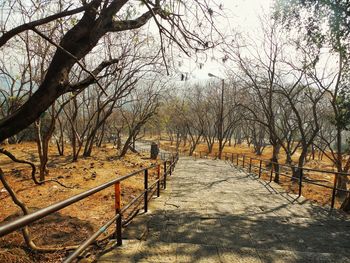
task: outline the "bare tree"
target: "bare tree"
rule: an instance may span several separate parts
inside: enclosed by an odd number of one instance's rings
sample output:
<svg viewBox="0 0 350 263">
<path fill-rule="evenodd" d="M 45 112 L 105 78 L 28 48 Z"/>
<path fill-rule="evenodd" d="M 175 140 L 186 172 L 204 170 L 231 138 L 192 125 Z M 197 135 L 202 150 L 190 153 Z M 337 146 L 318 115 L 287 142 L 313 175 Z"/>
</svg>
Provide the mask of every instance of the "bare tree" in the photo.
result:
<svg viewBox="0 0 350 263">
<path fill-rule="evenodd" d="M 143 126 L 149 121 L 151 117 L 155 115 L 158 109 L 160 103 L 160 99 L 161 93 L 164 87 L 164 83 L 154 80 L 142 83 L 140 82 L 134 91 L 130 96 L 125 98 L 129 101 L 121 108 L 121 113 L 126 124 L 127 132 L 127 136 L 123 146 L 118 154 L 118 157 L 123 157 L 127 152 L 129 148 L 133 145 L 134 150 L 135 142 L 138 138 L 138 136 Z"/>
<path fill-rule="evenodd" d="M 142 5 L 138 7 L 134 6 L 131 0 L 95 0 L 79 2 L 63 1 L 57 3 L 44 3 L 56 12 L 39 19 L 30 21 L 26 19 L 24 24 L 18 24 L 11 28 L 10 24 L 3 24 L 5 32 L 0 38 L 0 46 L 3 50 L 7 47 L 6 43 L 11 43 L 21 33 L 30 30 L 50 43 L 56 50 L 47 67 L 45 77 L 36 90 L 19 109 L 0 121 L 0 142 L 17 133 L 35 121 L 58 98 L 64 93 L 76 91 L 78 87 L 70 85 L 70 73 L 75 64 L 85 69 L 87 78 L 92 76 L 95 80 L 99 71 L 92 73 L 94 69 L 85 67 L 79 62 L 90 53 L 104 35 L 131 30 L 144 26 L 152 17 L 159 29 L 159 36 L 162 43 L 166 40 L 176 43 L 184 51 L 188 53 L 188 47 L 198 50 L 212 47 L 214 43 L 203 37 L 211 35 L 214 31 L 204 30 L 203 23 L 207 22 L 211 25 L 215 19 L 213 9 L 207 2 L 193 1 L 186 3 L 179 1 L 144 1 Z M 43 29 L 43 25 L 50 25 L 56 20 L 75 21 L 71 26 L 67 23 L 67 27 L 62 33 L 50 38 Z M 24 12 L 25 7 L 17 0 L 8 12 L 9 17 L 18 7 Z M 201 22 L 190 24 L 186 17 L 197 15 Z M 100 61 L 100 64 L 111 64 L 104 61 Z M 164 52 L 164 44 L 159 51 Z M 160 20 L 167 22 L 163 24 Z M 130 11 L 136 8 L 135 12 Z M 192 30 L 197 27 L 197 31 Z"/>
</svg>

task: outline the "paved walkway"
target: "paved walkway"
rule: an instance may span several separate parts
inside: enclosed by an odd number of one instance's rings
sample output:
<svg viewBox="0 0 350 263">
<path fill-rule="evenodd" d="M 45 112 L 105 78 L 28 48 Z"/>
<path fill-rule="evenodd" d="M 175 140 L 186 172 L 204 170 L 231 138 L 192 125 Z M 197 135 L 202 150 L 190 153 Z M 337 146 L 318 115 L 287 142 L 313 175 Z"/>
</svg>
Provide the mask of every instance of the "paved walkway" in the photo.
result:
<svg viewBox="0 0 350 263">
<path fill-rule="evenodd" d="M 343 218 L 339 215 L 328 215 L 328 211 L 301 198 L 295 201 L 295 197 L 284 193 L 278 185 L 274 184 L 269 185 L 231 166 L 223 161 L 202 160 L 195 160 L 186 157 L 180 159 L 174 174 L 169 180 L 167 191 L 163 191 L 161 197 L 152 200 L 149 213 L 139 216 L 125 230 L 123 246 L 106 252 L 100 257 L 99 262 L 230 262 L 350 262 L 350 221 Z"/>
</svg>

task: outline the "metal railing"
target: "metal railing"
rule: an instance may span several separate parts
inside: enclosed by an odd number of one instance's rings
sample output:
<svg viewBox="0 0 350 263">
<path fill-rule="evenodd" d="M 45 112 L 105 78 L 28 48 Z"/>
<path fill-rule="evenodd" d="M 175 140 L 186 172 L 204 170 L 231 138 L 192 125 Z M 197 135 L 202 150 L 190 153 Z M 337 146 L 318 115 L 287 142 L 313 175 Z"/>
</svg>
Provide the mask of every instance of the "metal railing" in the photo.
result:
<svg viewBox="0 0 350 263">
<path fill-rule="evenodd" d="M 159 164 L 153 165 L 115 179 L 64 200 L 44 208 L 38 210 L 30 214 L 20 217 L 9 223 L 0 226 L 0 237 L 4 236 L 12 232 L 20 229 L 36 221 L 73 204 L 103 190 L 114 185 L 115 189 L 115 216 L 108 221 L 87 239 L 71 254 L 63 261 L 66 263 L 72 262 L 75 259 L 104 232 L 114 223 L 116 224 L 116 230 L 114 234 L 118 245 L 122 245 L 122 217 L 126 210 L 128 209 L 143 197 L 144 199 L 144 212 L 148 212 L 148 203 L 150 198 L 155 191 L 158 197 L 160 196 L 160 188 L 162 183 L 164 189 L 166 189 L 167 176 L 172 174 L 179 157 L 177 153 L 167 160 L 163 160 L 163 171 L 161 171 L 161 165 Z M 141 194 L 136 197 L 124 207 L 121 206 L 121 182 L 125 180 L 142 173 L 144 174 L 144 189 Z M 157 178 L 149 187 L 149 170 L 157 167 Z"/>
<path fill-rule="evenodd" d="M 222 155 L 222 159 L 230 161 L 234 165 L 241 167 L 250 173 L 255 173 L 260 178 L 264 172 L 267 173 L 269 182 L 272 182 L 274 175 L 290 178 L 290 183 L 298 183 L 298 197 L 302 196 L 302 189 L 304 183 L 318 186 L 332 190 L 330 207 L 333 209 L 335 204 L 335 200 L 337 192 L 341 192 L 350 193 L 350 190 L 341 189 L 337 187 L 339 177 L 346 177 L 350 176 L 349 173 L 340 172 L 309 168 L 277 163 L 270 160 L 255 157 L 251 157 L 245 154 L 229 153 L 224 152 Z M 208 158 L 210 157 L 217 158 L 218 154 L 213 152 L 211 156 L 204 152 L 194 152 L 194 158 Z M 332 175 L 333 180 L 329 180 L 317 178 L 312 179 L 315 173 Z"/>
</svg>

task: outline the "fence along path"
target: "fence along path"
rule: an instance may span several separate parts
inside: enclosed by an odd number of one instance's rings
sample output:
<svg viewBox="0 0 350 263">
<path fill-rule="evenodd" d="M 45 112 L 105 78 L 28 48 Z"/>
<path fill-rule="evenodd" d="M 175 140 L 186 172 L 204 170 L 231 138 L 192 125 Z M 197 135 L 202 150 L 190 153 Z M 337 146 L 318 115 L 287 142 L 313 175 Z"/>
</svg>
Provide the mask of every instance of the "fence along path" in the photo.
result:
<svg viewBox="0 0 350 263">
<path fill-rule="evenodd" d="M 171 175 L 178 160 L 178 154 L 170 155 L 168 160 L 163 160 L 163 166 L 159 164 L 155 164 L 150 166 L 116 178 L 112 180 L 66 199 L 53 204 L 47 207 L 39 209 L 32 213 L 19 217 L 8 223 L 0 225 L 0 237 L 1 237 L 27 226 L 53 213 L 71 205 L 109 187 L 114 186 L 115 188 L 115 216 L 105 223 L 87 239 L 78 246 L 76 250 L 67 257 L 63 262 L 66 263 L 72 262 L 76 259 L 110 227 L 115 224 L 115 231 L 114 235 L 118 245 L 122 245 L 122 218 L 126 211 L 143 199 L 143 209 L 146 214 L 148 210 L 148 203 L 155 193 L 158 198 L 160 195 L 160 191 L 161 185 L 166 190 L 166 179 L 168 175 Z M 123 207 L 121 207 L 121 183 L 131 177 L 138 175 L 139 174 L 144 174 L 144 190 L 130 202 Z M 157 179 L 152 182 L 149 179 L 149 170 L 157 168 Z M 125 220 L 124 224 L 131 220 L 137 214 L 137 210 L 136 213 L 132 213 L 131 217 Z M 163 167 L 163 171 L 161 171 L 161 167 Z"/>
<path fill-rule="evenodd" d="M 329 213 L 329 209 L 323 208 L 300 197 L 290 195 L 284 192 L 282 188 L 272 182 L 267 183 L 234 167 L 228 162 L 217 160 L 187 158 L 182 156 L 171 179 L 168 183 L 168 191 L 159 198 L 152 200 L 148 213 L 139 217 L 126 228 L 124 234 L 123 246 L 104 251 L 97 262 L 260 262 L 350 262 L 348 251 L 350 247 L 350 220 L 336 211 Z"/>
</svg>

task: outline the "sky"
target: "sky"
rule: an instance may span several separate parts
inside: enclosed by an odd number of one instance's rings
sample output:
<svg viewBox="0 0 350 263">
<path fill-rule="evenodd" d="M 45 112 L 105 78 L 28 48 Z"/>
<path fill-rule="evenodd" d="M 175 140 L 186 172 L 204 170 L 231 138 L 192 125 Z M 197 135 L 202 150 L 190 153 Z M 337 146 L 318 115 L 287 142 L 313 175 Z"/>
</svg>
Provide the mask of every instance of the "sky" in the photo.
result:
<svg viewBox="0 0 350 263">
<path fill-rule="evenodd" d="M 233 32 L 249 33 L 253 35 L 258 34 L 257 32 L 260 25 L 259 18 L 261 16 L 268 12 L 273 4 L 274 0 L 211 0 L 218 4 L 223 4 L 224 17 L 220 18 L 218 25 L 219 30 L 226 33 Z M 207 51 L 208 58 L 200 70 L 194 58 L 188 59 L 184 59 L 182 66 L 178 69 L 180 73 L 189 74 L 189 80 L 197 81 L 198 80 L 204 80 L 208 79 L 208 73 L 212 73 L 220 78 L 226 78 L 224 73 L 225 69 L 221 63 L 211 60 L 211 56 L 220 59 L 222 56 L 218 51 Z M 179 74 L 179 79 L 181 78 L 181 74 Z M 185 57 L 184 53 L 182 57 Z"/>
<path fill-rule="evenodd" d="M 269 12 L 275 0 L 222 0 L 221 3 L 223 4 L 226 17 L 221 20 L 219 28 L 224 31 L 229 32 L 242 32 L 243 34 L 247 33 L 253 35 L 258 33 L 260 25 L 259 17 L 260 17 Z M 208 79 L 208 73 L 212 73 L 220 78 L 225 78 L 224 69 L 223 65 L 209 59 L 204 65 L 203 69 L 199 69 L 194 60 L 189 58 L 179 70 L 182 72 L 191 72 L 189 79 L 190 78 L 196 80 L 203 80 Z M 219 54 L 214 54 L 215 57 L 219 57 Z M 209 57 L 212 55 L 209 51 Z"/>
</svg>

